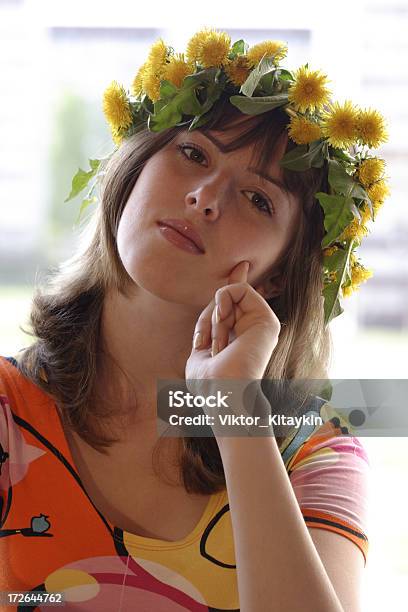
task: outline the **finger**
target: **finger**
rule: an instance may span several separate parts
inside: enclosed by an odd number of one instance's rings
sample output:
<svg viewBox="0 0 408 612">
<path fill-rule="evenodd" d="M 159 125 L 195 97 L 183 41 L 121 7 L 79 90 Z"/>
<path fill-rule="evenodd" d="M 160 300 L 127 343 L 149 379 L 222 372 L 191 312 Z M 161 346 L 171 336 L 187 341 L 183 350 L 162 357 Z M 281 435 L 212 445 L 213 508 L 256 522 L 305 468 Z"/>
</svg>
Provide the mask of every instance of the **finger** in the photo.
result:
<svg viewBox="0 0 408 612">
<path fill-rule="evenodd" d="M 193 335 L 193 348 L 196 350 L 201 350 L 205 348 L 209 348 L 212 344 L 212 317 L 216 302 L 215 297 L 200 314 L 195 327 Z M 244 260 L 235 266 L 229 276 L 230 283 L 246 282 L 250 262 Z M 230 295 L 227 294 L 220 299 L 220 309 L 219 307 L 220 319 L 231 315 L 234 319 L 227 321 L 231 329 L 235 323 L 233 303 Z M 223 345 L 225 342 L 225 330 L 219 334 L 223 339 Z"/>
<path fill-rule="evenodd" d="M 225 287 L 220 288 L 215 294 L 215 302 L 219 308 L 220 317 L 222 320 L 229 316 L 233 310 L 233 302 L 230 294 L 224 290 Z"/>
<path fill-rule="evenodd" d="M 220 291 L 215 295 L 216 303 L 212 315 L 211 323 L 212 323 L 211 333 L 212 337 L 212 356 L 221 351 L 228 346 L 230 333 L 233 329 L 236 321 L 233 307 L 231 297 L 226 291 Z M 227 307 L 230 311 L 228 316 L 223 316 Z M 223 310 L 221 313 L 221 307 L 222 306 Z"/>
<path fill-rule="evenodd" d="M 211 335 L 212 321 L 211 323 L 212 314 L 215 304 L 215 297 L 204 309 L 197 320 L 193 334 L 193 350 L 202 350 L 211 346 L 212 337 Z"/>
<path fill-rule="evenodd" d="M 247 283 L 233 283 L 222 288 L 222 294 L 223 304 L 226 303 L 227 293 L 230 297 L 229 298 L 232 304 L 232 308 L 237 324 L 245 314 L 250 314 L 252 322 L 260 318 L 263 320 L 272 317 L 274 320 L 274 313 L 269 307 L 267 303 L 255 289 Z"/>
<path fill-rule="evenodd" d="M 250 262 L 244 260 L 234 267 L 229 276 L 228 284 L 243 282 L 247 282 L 248 273 L 250 265 Z"/>
</svg>

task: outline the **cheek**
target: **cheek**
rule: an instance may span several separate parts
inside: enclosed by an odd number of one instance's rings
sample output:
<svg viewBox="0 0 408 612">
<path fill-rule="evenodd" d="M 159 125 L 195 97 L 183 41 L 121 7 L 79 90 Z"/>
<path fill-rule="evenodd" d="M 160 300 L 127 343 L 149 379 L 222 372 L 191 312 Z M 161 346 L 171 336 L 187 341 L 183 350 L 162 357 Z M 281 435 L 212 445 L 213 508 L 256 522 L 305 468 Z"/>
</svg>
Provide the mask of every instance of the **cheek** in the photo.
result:
<svg viewBox="0 0 408 612">
<path fill-rule="evenodd" d="M 143 249 L 143 243 L 145 240 L 145 226 L 142 209 L 136 205 L 136 193 L 134 189 L 123 212 L 119 223 L 116 241 L 118 253 L 124 267 L 130 276 L 134 279 L 134 268 L 142 253 L 147 253 L 146 249 Z"/>
<path fill-rule="evenodd" d="M 280 256 L 283 248 L 283 242 L 279 234 L 268 233 L 267 235 L 260 236 L 259 233 L 254 239 L 242 241 L 238 253 L 235 248 L 233 256 L 235 263 L 247 259 L 250 263 L 250 267 L 248 275 L 248 283 L 255 286 L 263 280 Z"/>
<path fill-rule="evenodd" d="M 247 257 L 251 264 L 251 269 L 259 269 L 278 256 L 283 245 L 283 238 L 281 232 L 272 228 L 261 228 L 258 226 L 249 227 L 248 223 L 243 223 L 242 228 L 235 227 L 235 231 L 231 227 L 231 234 L 227 244 L 225 244 L 224 249 L 225 261 L 231 258 L 238 261 L 237 257 L 241 260 Z"/>
</svg>

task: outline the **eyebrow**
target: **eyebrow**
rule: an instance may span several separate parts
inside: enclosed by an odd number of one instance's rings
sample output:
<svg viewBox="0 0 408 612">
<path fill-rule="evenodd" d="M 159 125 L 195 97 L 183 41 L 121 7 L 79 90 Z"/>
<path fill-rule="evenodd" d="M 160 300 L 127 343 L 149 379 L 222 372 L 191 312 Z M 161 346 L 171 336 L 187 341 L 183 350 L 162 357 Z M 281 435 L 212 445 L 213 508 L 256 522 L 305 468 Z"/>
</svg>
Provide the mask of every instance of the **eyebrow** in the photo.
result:
<svg viewBox="0 0 408 612">
<path fill-rule="evenodd" d="M 288 196 L 290 195 L 289 189 L 287 187 L 284 182 L 277 178 L 273 177 L 262 171 L 256 168 L 252 167 L 247 167 L 246 170 L 259 176 L 277 186 L 281 190 Z M 223 153 L 227 152 L 225 146 L 212 136 L 202 131 L 200 133 L 209 140 L 215 145 L 217 149 Z"/>
</svg>

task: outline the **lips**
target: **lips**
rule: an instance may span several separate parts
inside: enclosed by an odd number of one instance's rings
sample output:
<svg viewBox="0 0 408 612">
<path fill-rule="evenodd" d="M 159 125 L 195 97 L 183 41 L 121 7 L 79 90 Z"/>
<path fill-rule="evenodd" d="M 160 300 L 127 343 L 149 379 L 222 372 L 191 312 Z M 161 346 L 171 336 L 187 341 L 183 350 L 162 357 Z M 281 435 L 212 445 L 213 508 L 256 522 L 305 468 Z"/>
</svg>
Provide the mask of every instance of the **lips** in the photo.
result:
<svg viewBox="0 0 408 612">
<path fill-rule="evenodd" d="M 191 223 L 185 220 L 181 219 L 163 219 L 158 222 L 159 225 L 171 227 L 181 234 L 186 238 L 193 242 L 199 250 L 205 253 L 205 249 L 199 234 L 198 234 Z"/>
</svg>

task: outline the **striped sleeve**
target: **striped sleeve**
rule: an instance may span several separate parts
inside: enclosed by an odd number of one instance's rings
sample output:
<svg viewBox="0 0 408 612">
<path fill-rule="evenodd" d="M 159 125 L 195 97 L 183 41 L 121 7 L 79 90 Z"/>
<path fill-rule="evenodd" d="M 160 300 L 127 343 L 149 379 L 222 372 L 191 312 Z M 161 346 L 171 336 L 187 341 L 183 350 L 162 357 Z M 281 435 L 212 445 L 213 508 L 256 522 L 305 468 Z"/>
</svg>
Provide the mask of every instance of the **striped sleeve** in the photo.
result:
<svg viewBox="0 0 408 612">
<path fill-rule="evenodd" d="M 296 452 L 287 465 L 288 475 L 307 526 L 329 530 L 346 537 L 359 547 L 364 557 L 364 565 L 366 565 L 368 546 L 367 530 L 370 469 L 367 453 L 359 439 L 350 435 L 338 435 L 339 430 L 329 422 L 319 429 L 319 435 L 313 434 Z"/>
</svg>

